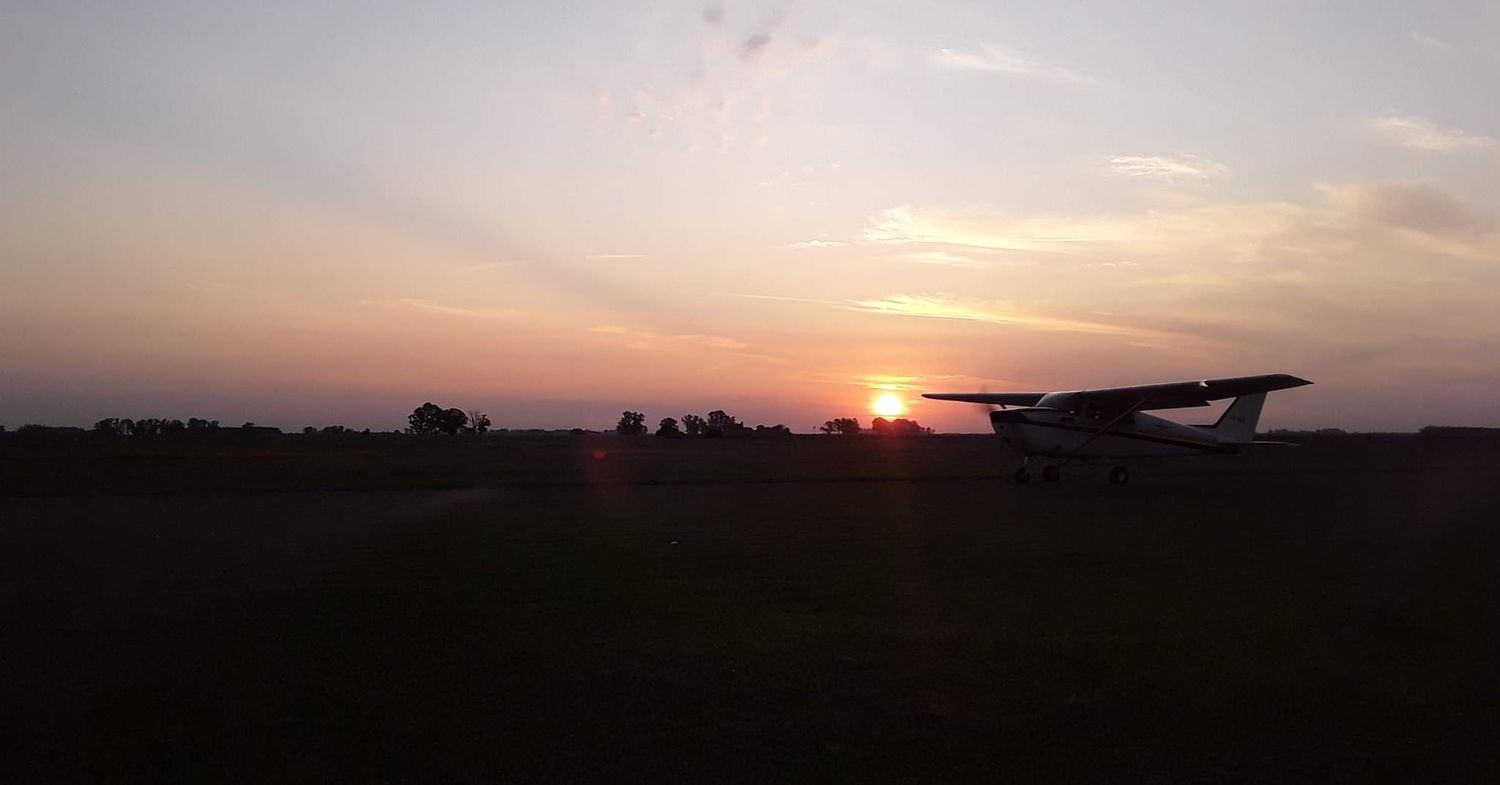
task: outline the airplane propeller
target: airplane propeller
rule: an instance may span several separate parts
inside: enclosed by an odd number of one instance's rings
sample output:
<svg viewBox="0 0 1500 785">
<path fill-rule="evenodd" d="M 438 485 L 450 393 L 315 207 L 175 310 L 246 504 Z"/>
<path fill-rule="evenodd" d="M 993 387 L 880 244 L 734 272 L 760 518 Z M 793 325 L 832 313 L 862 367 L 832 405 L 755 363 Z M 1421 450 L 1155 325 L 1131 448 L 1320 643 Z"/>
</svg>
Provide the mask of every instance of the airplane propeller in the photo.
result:
<svg viewBox="0 0 1500 785">
<path fill-rule="evenodd" d="M 1007 408 L 1002 404 L 975 403 L 971 405 L 979 407 L 983 413 L 986 423 L 991 423 L 991 415 L 995 412 Z M 1010 442 L 1007 436 L 1001 435 L 1001 444 L 1002 448 L 1008 446 Z M 981 387 L 981 393 L 989 394 L 988 384 L 986 381 Z"/>
<path fill-rule="evenodd" d="M 1006 408 L 1003 404 L 981 403 L 975 403 L 970 405 L 977 407 L 984 412 L 984 418 L 988 421 L 990 412 L 997 411 Z M 989 394 L 988 383 L 981 384 L 980 393 Z"/>
</svg>

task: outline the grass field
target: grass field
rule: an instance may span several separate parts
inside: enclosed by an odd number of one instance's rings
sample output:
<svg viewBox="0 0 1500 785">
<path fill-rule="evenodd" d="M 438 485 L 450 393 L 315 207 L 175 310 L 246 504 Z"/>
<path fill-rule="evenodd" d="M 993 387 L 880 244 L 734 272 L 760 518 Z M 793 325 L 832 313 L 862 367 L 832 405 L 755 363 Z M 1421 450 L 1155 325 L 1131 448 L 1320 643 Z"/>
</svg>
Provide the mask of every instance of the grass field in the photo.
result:
<svg viewBox="0 0 1500 785">
<path fill-rule="evenodd" d="M 1367 436 L 1317 439 L 1304 446 L 1236 457 L 1135 462 L 1131 486 L 1108 486 L 1102 465 L 1070 465 L 1061 484 L 1011 485 L 1012 461 L 987 437 L 685 441 L 568 438 L 449 443 L 390 438 L 274 439 L 248 444 L 0 445 L 0 781 L 238 781 L 1043 782 L 1495 781 L 1500 775 L 1500 447 L 1489 441 Z"/>
</svg>

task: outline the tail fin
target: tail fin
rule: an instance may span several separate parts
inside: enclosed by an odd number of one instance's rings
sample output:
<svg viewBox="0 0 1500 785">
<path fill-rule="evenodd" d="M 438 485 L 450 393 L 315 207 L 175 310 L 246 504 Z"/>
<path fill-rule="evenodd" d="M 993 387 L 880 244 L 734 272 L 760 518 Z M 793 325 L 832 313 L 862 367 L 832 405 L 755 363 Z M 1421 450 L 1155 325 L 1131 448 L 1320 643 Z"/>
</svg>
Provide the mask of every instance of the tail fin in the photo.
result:
<svg viewBox="0 0 1500 785">
<path fill-rule="evenodd" d="M 1237 397 L 1210 429 L 1222 443 L 1248 443 L 1254 441 L 1257 425 L 1267 393 L 1262 392 Z"/>
</svg>

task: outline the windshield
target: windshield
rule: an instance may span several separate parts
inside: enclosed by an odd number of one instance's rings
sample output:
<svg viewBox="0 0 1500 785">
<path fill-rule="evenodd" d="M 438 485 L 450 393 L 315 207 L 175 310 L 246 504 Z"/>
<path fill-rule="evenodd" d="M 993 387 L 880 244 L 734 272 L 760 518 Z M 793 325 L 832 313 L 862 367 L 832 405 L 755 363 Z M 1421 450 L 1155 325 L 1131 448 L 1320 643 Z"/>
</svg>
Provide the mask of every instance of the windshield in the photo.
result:
<svg viewBox="0 0 1500 785">
<path fill-rule="evenodd" d="M 1041 398 L 1037 405 L 1041 407 L 1057 409 L 1076 414 L 1082 402 L 1082 394 L 1075 392 L 1053 392 L 1045 395 Z"/>
</svg>

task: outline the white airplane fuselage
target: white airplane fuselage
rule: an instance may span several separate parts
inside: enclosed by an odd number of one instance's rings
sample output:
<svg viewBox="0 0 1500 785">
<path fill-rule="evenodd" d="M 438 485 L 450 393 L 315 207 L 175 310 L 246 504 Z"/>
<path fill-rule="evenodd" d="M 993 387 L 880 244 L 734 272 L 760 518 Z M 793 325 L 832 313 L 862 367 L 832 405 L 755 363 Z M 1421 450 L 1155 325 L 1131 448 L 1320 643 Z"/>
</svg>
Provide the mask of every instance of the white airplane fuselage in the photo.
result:
<svg viewBox="0 0 1500 785">
<path fill-rule="evenodd" d="M 1112 416 L 1034 408 L 1022 408 L 991 412 L 992 427 L 1006 445 L 1028 456 L 1082 460 L 1094 458 L 1115 458 L 1233 453 L 1239 451 L 1239 443 L 1224 441 L 1212 429 L 1182 424 L 1139 411 L 1128 414 L 1111 425 Z"/>
</svg>

